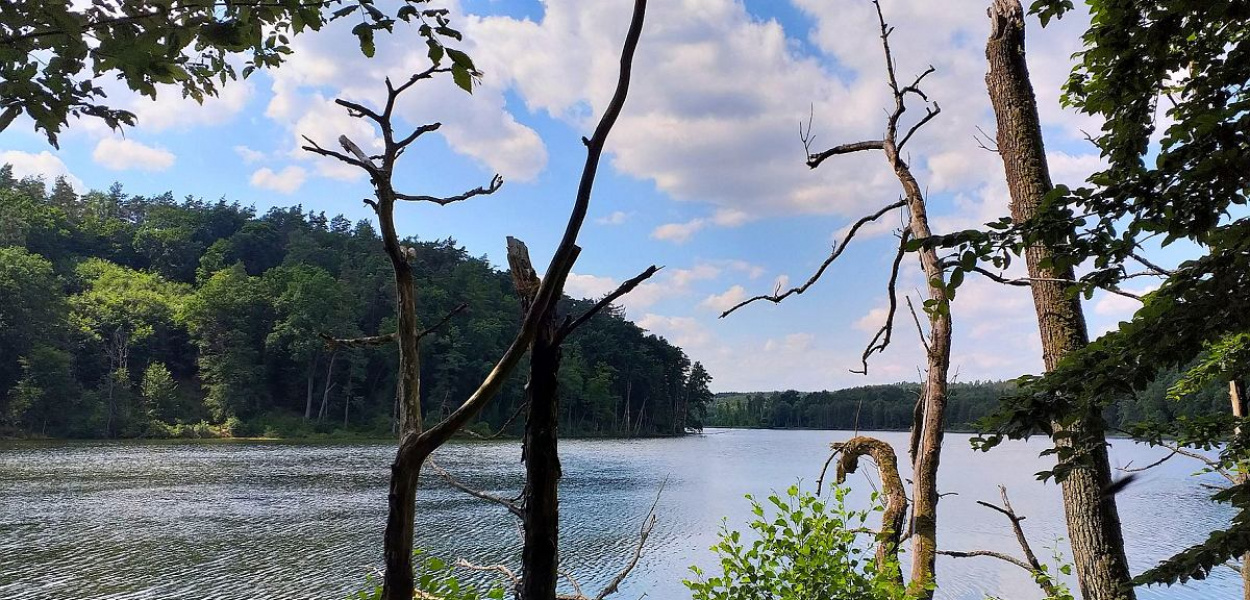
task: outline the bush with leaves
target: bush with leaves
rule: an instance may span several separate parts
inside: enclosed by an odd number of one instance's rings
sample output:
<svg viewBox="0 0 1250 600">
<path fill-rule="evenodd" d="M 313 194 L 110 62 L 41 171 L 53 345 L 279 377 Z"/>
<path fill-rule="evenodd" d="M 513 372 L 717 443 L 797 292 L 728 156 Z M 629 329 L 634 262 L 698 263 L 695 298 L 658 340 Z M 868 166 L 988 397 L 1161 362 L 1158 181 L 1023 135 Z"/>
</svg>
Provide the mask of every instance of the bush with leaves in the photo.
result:
<svg viewBox="0 0 1250 600">
<path fill-rule="evenodd" d="M 421 549 L 414 550 L 415 598 L 445 600 L 502 600 L 505 596 L 505 589 L 499 584 L 484 586 L 469 582 L 461 582 L 454 572 L 455 566 L 440 558 L 425 555 Z M 366 580 L 366 587 L 349 596 L 347 600 L 382 600 L 383 587 L 379 575 L 370 574 Z"/>
<path fill-rule="evenodd" d="M 768 497 L 769 510 L 752 496 L 747 496 L 756 517 L 749 525 L 754 541 L 746 542 L 742 533 L 722 525 L 720 542 L 711 548 L 718 555 L 723 574 L 710 577 L 697 566 L 690 567 L 696 578 L 682 582 L 693 592 L 693 600 L 852 600 L 892 600 L 905 598 L 905 587 L 891 573 L 898 574 L 898 564 L 877 565 L 873 559 L 875 538 L 866 524 L 871 516 L 884 510 L 875 493 L 869 510 L 851 510 L 846 507 L 847 488 L 834 487 L 828 497 L 801 491 L 797 484 L 787 489 L 785 498 L 775 493 Z"/>
</svg>

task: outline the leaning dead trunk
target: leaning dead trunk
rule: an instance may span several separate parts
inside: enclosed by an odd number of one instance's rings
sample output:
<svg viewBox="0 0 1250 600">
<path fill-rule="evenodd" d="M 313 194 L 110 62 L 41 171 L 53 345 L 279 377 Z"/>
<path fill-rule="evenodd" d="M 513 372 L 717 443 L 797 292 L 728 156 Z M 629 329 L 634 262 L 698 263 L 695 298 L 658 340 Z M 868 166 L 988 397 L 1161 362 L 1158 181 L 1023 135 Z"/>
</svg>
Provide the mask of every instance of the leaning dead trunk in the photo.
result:
<svg viewBox="0 0 1250 600">
<path fill-rule="evenodd" d="M 857 472 L 861 456 L 870 456 L 877 465 L 880 475 L 885 506 L 874 560 L 879 571 L 886 574 L 901 585 L 903 581 L 898 559 L 898 550 L 905 527 L 907 499 L 898 470 L 896 455 L 892 447 L 881 440 L 864 436 L 856 436 L 844 442 L 831 444 L 831 449 L 841 454 L 836 467 L 836 483 L 843 484 L 847 475 Z"/>
<path fill-rule="evenodd" d="M 1102 416 L 1092 408 L 1070 425 L 1054 423 L 1054 444 L 1059 447 L 1068 446 L 1089 459 L 1079 462 L 1061 482 L 1072 554 L 1082 597 L 1086 600 L 1130 600 L 1135 598 L 1125 552 L 1119 516 L 1114 496 L 1103 493 L 1112 482 Z M 997 144 L 1004 163 L 1010 193 L 1012 219 L 1023 223 L 1037 215 L 1044 196 L 1052 189 L 1034 95 L 1027 70 L 1023 10 L 1018 0 L 994 0 L 988 11 L 993 26 L 986 50 L 989 67 L 986 82 L 997 119 Z M 1047 266 L 1053 250 L 1037 243 L 1026 249 L 1026 259 L 1041 337 L 1045 367 L 1049 372 L 1069 353 L 1088 344 L 1088 335 L 1079 298 L 1066 294 L 1064 280 L 1073 280 L 1072 268 L 1056 269 Z"/>
</svg>

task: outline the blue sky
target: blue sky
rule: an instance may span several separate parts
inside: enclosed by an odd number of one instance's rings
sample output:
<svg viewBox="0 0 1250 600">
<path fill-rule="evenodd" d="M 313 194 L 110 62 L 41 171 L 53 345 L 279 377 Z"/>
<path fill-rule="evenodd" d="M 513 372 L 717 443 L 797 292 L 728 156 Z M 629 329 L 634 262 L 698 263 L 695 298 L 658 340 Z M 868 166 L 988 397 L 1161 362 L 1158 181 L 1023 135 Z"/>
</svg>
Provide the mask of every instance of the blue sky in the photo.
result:
<svg viewBox="0 0 1250 600">
<path fill-rule="evenodd" d="M 817 147 L 879 137 L 888 100 L 874 13 L 866 0 L 652 0 L 629 102 L 611 138 L 581 243 L 584 250 L 568 286 L 571 295 L 599 296 L 653 263 L 666 268 L 624 302 L 630 319 L 682 346 L 713 373 L 717 391 L 793 388 L 811 390 L 916 378 L 923 352 L 910 320 L 901 321 L 894 347 L 874 359 L 868 377 L 848 373 L 882 317 L 895 218 L 867 231 L 811 291 L 779 305 L 753 305 L 722 321 L 716 315 L 732 301 L 806 279 L 847 224 L 898 197 L 898 186 L 881 155 L 852 155 L 811 172 L 804 166 L 797 124 L 812 114 Z M 441 81 L 418 87 L 398 111 L 410 126 L 437 120 L 445 126 L 404 156 L 399 180 L 409 193 L 447 195 L 485 184 L 496 171 L 507 179 L 498 194 L 448 206 L 409 204 L 396 209 L 400 232 L 428 239 L 454 237 L 474 254 L 502 259 L 505 235 L 525 239 L 538 262 L 544 262 L 562 231 L 584 157 L 582 143 L 611 92 L 629 0 L 463 0 L 447 2 L 485 78 L 472 97 Z M 0 134 L 0 161 L 13 163 L 19 174 L 69 175 L 84 190 L 123 180 L 129 193 L 235 199 L 258 208 L 294 205 L 357 219 L 373 217 L 360 199 L 370 194 L 367 181 L 349 169 L 298 150 L 299 134 L 329 145 L 341 133 L 368 147 L 375 134 L 331 103 L 336 96 L 368 103 L 382 93 L 382 76 L 401 78 L 423 66 L 423 45 L 405 28 L 380 41 L 376 58 L 363 58 L 344 24 L 295 39 L 296 53 L 284 68 L 232 84 L 201 106 L 166 92 L 154 103 L 114 86 L 110 98 L 139 115 L 139 125 L 120 135 L 92 122 L 72 122 L 57 151 L 23 121 Z M 937 233 L 970 227 L 1005 214 L 1007 200 L 999 157 L 977 146 L 978 127 L 992 134 L 995 125 L 984 87 L 985 2 L 962 0 L 883 0 L 902 79 L 935 65 L 925 87 L 944 112 L 910 144 L 911 162 L 927 190 Z M 1040 370 L 1040 349 L 1028 291 L 971 280 L 955 302 L 954 364 L 962 381 L 1003 378 Z M 1044 29 L 1029 21 L 1029 56 L 1056 182 L 1078 183 L 1100 163 L 1081 130 L 1095 132 L 1099 122 L 1059 107 L 1058 94 L 1085 23 L 1078 14 Z M 1099 295 L 1086 304 L 1094 333 L 1105 332 L 1135 309 L 1132 299 Z M 917 298 L 924 282 L 909 258 L 900 289 Z"/>
</svg>

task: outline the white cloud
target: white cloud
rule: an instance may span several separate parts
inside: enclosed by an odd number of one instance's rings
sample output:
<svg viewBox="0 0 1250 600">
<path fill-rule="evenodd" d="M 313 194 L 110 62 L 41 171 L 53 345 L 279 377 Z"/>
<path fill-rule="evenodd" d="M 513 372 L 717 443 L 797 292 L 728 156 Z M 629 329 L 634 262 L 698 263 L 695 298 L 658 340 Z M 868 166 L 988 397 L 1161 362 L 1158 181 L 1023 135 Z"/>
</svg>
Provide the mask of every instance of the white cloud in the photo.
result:
<svg viewBox="0 0 1250 600">
<path fill-rule="evenodd" d="M 621 211 L 614 211 L 608 215 L 595 219 L 595 223 L 603 225 L 620 225 L 626 222 L 632 214 Z"/>
<path fill-rule="evenodd" d="M 704 219 L 694 219 L 684 223 L 671 223 L 662 225 L 654 229 L 651 234 L 652 238 L 660 240 L 669 241 L 680 244 L 686 242 L 696 233 L 704 228 L 707 223 Z"/>
<path fill-rule="evenodd" d="M 233 149 L 235 152 L 244 162 L 249 164 L 261 161 L 267 158 L 266 154 L 244 145 L 236 145 Z"/>
<path fill-rule="evenodd" d="M 599 299 L 613 291 L 620 285 L 615 279 L 608 277 L 571 273 L 566 277 L 565 292 L 571 297 L 585 299 Z"/>
<path fill-rule="evenodd" d="M 362 177 L 349 166 L 332 164 L 334 159 L 311 156 L 299 149 L 304 134 L 326 147 L 337 147 L 337 136 L 345 134 L 362 147 L 376 142 L 376 135 L 368 121 L 350 117 L 342 107 L 332 104 L 335 97 L 375 107 L 386 92 L 382 80 L 402 81 L 428 66 L 425 45 L 412 43 L 416 33 L 406 23 L 397 24 L 395 34 L 378 37 L 375 58 L 366 58 L 354 50 L 357 42 L 350 32 L 349 22 L 332 24 L 314 36 L 300 36 L 291 42 L 295 52 L 283 67 L 271 73 L 273 94 L 264 114 L 291 132 L 291 153 L 315 162 L 319 175 L 350 180 Z M 533 180 L 545 167 L 547 159 L 545 146 L 535 131 L 517 121 L 507 109 L 502 80 L 490 69 L 485 69 L 486 75 L 470 96 L 455 86 L 448 75 L 420 82 L 400 99 L 395 108 L 397 130 L 406 131 L 427 123 L 442 122 L 437 134 L 443 137 L 454 151 L 472 158 L 511 181 Z M 461 47 L 478 61 L 477 40 L 470 34 L 475 19 L 470 17 L 461 23 L 467 38 Z"/>
<path fill-rule="evenodd" d="M 666 338 L 671 342 L 681 347 L 698 347 L 706 345 L 711 339 L 711 335 L 701 323 L 692 317 L 667 316 L 648 313 L 636 323 L 644 329 Z"/>
<path fill-rule="evenodd" d="M 704 299 L 700 304 L 701 307 L 710 309 L 718 313 L 722 313 L 745 300 L 747 296 L 746 290 L 740 285 L 734 285 L 724 293 L 711 295 Z"/>
<path fill-rule="evenodd" d="M 46 150 L 38 153 L 28 153 L 14 150 L 0 151 L 0 165 L 7 164 L 12 166 L 14 176 L 19 179 L 26 177 L 43 177 L 47 183 L 51 183 L 59 176 L 64 176 L 76 193 L 85 193 L 87 189 L 83 182 L 71 173 L 66 165 L 60 158 Z"/>
<path fill-rule="evenodd" d="M 121 139 L 110 137 L 99 140 L 91 157 L 95 162 L 111 170 L 126 170 L 163 171 L 173 166 L 176 161 L 174 154 L 162 148 L 148 146 L 130 139 Z"/>
<path fill-rule="evenodd" d="M 303 168 L 296 166 L 289 166 L 276 173 L 269 168 L 262 168 L 254 172 L 250 179 L 251 185 L 258 188 L 274 191 L 284 194 L 290 194 L 298 190 L 303 184 L 306 178 L 306 172 Z"/>
<path fill-rule="evenodd" d="M 197 127 L 222 125 L 229 122 L 244 109 L 254 92 L 253 84 L 246 80 L 237 80 L 220 87 L 218 95 L 206 97 L 201 104 L 190 98 L 184 98 L 177 86 L 159 85 L 156 100 L 134 93 L 128 107 L 137 116 L 137 130 L 157 132 L 173 129 L 183 130 Z"/>
</svg>

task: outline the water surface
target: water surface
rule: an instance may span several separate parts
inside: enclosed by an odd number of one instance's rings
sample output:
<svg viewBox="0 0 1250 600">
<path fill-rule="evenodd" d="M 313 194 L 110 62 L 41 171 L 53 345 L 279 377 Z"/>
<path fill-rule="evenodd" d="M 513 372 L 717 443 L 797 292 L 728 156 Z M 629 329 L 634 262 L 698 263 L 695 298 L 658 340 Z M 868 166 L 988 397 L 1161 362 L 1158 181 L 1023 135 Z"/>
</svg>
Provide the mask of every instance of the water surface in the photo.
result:
<svg viewBox="0 0 1250 600">
<path fill-rule="evenodd" d="M 395 450 L 391 444 L 305 444 L 260 442 L 73 443 L 0 443 L 0 598 L 52 600 L 159 599 L 337 599 L 356 589 L 369 569 L 380 564 L 387 468 Z M 809 487 L 817 478 L 830 442 L 850 437 L 846 431 L 709 430 L 705 435 L 676 439 L 563 441 L 562 536 L 564 564 L 590 591 L 610 579 L 632 554 L 641 521 L 661 482 L 668 480 L 657 510 L 659 521 L 636 570 L 622 586 L 620 598 L 689 599 L 681 582 L 690 564 L 715 567 L 711 547 L 723 517 L 742 528 L 750 515 L 743 494 L 765 495 L 802 479 Z M 966 435 L 947 434 L 940 483 L 945 496 L 940 505 L 940 544 L 947 549 L 1019 552 L 1007 521 L 974 502 L 998 499 L 997 484 L 1005 484 L 1039 556 L 1065 535 L 1058 487 L 1033 479 L 1048 464 L 1036 456 L 1045 440 L 1007 444 L 986 454 L 971 451 Z M 1232 510 L 1210 502 L 1201 483 L 1220 483 L 1213 475 L 1193 476 L 1199 465 L 1178 457 L 1151 471 L 1119 495 L 1131 564 L 1136 573 L 1229 523 Z M 507 512 L 444 486 L 428 476 L 419 494 L 418 544 L 441 556 L 514 565 L 520 549 L 514 520 Z M 980 600 L 990 593 L 1014 600 L 1034 600 L 1042 596 L 1020 568 L 986 558 L 940 558 L 939 599 Z M 511 496 L 517 494 L 522 476 L 516 441 L 454 443 L 438 454 L 439 463 L 473 485 Z M 1214 599 L 1239 597 L 1238 576 L 1224 568 L 1207 581 L 1180 587 L 1141 590 L 1140 599 Z M 1116 440 L 1111 451 L 1114 465 L 1142 465 L 1164 456 L 1165 451 Z M 902 449 L 906 433 L 874 433 Z M 867 475 L 855 474 L 848 483 L 859 490 L 871 489 Z"/>
</svg>

